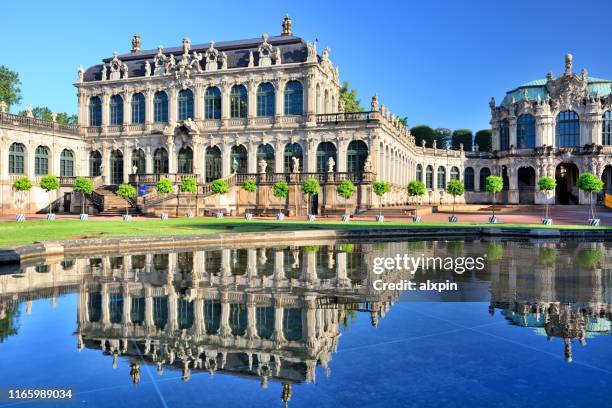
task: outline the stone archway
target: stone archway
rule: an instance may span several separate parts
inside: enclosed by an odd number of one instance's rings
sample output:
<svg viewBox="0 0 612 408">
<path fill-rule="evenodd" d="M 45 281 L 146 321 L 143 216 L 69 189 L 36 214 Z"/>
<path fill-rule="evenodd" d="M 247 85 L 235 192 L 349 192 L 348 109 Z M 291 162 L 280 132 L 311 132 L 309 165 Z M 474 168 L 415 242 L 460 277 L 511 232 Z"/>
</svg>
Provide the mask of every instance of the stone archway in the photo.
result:
<svg viewBox="0 0 612 408">
<path fill-rule="evenodd" d="M 557 204 L 566 205 L 579 204 L 579 193 L 576 184 L 579 173 L 578 167 L 573 163 L 560 163 L 556 168 L 555 173 L 555 177 L 557 184 L 555 191 L 556 201 Z"/>
<path fill-rule="evenodd" d="M 519 197 L 519 204 L 533 204 L 535 200 L 536 177 L 534 168 L 530 166 L 525 167 L 519 167 L 517 174 L 517 182 Z"/>
</svg>

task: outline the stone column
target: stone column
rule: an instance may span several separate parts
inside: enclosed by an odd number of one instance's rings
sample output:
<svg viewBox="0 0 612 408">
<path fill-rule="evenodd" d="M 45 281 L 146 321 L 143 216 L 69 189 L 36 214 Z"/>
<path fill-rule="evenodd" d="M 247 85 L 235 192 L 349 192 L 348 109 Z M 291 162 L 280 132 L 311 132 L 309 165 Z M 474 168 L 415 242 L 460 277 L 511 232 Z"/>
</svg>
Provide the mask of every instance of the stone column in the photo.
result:
<svg viewBox="0 0 612 408">
<path fill-rule="evenodd" d="M 306 112 L 307 122 L 312 124 L 316 123 L 316 111 L 317 107 L 316 94 L 316 78 L 315 73 L 309 72 L 306 78 L 307 80 L 305 85 L 306 95 Z"/>
<path fill-rule="evenodd" d="M 132 123 L 131 112 L 131 100 L 133 93 L 132 91 L 127 91 L 122 93 L 123 103 L 123 126 L 126 126 Z"/>
<path fill-rule="evenodd" d="M 344 287 L 349 285 L 350 281 L 347 276 L 347 252 L 338 252 L 336 257 L 337 267 L 336 265 L 337 275 L 337 287 Z"/>
<path fill-rule="evenodd" d="M 131 324 L 131 295 L 127 283 L 124 283 L 123 288 L 123 299 L 122 322 L 123 325 Z"/>
<path fill-rule="evenodd" d="M 223 83 L 220 88 L 221 90 L 221 116 L 222 126 L 227 126 L 227 123 L 230 116 L 230 98 L 231 86 L 227 83 Z"/>
<path fill-rule="evenodd" d="M 177 154 L 175 150 L 175 145 L 174 140 L 172 136 L 167 136 L 166 145 L 168 153 L 168 171 L 171 175 L 176 173 L 177 165 Z"/>
<path fill-rule="evenodd" d="M 101 149 L 103 169 L 102 175 L 104 179 L 105 184 L 109 184 L 111 182 L 110 177 L 110 150 L 108 147 L 104 146 Z"/>
<path fill-rule="evenodd" d="M 110 325 L 110 305 L 109 307 L 110 299 L 110 295 L 108 289 L 108 283 L 102 283 L 101 288 L 101 321 L 104 327 Z"/>
<path fill-rule="evenodd" d="M 337 155 L 337 172 L 342 173 L 347 171 L 347 150 L 349 142 L 346 138 L 339 138 L 338 142 Z"/>
<path fill-rule="evenodd" d="M 221 147 L 221 158 L 222 162 L 221 171 L 221 175 L 222 177 L 226 177 L 230 175 L 231 171 L 231 162 L 230 164 L 231 156 L 231 148 L 228 143 L 224 142 L 223 143 Z"/>
<path fill-rule="evenodd" d="M 102 126 L 105 128 L 109 125 L 110 121 L 110 111 L 109 107 L 110 103 L 110 95 L 107 91 L 102 94 L 101 102 L 102 104 L 101 108 L 102 118 Z"/>
<path fill-rule="evenodd" d="M 283 173 L 284 171 L 284 147 L 285 145 L 283 140 L 277 139 L 277 140 L 274 147 L 275 149 L 275 167 L 274 172 L 277 173 Z"/>
<path fill-rule="evenodd" d="M 200 83 L 193 88 L 194 94 L 194 117 L 193 119 L 197 122 L 203 120 L 203 87 Z"/>
<path fill-rule="evenodd" d="M 509 145 L 512 146 L 517 147 L 517 118 L 515 117 L 510 117 L 509 120 Z"/>
<path fill-rule="evenodd" d="M 176 88 L 173 87 L 168 90 L 168 109 L 169 107 L 168 118 L 169 122 L 172 123 L 177 122 L 178 118 L 178 107 L 177 102 L 178 92 Z M 174 155 L 169 152 L 170 158 Z"/>
<path fill-rule="evenodd" d="M 129 178 L 129 176 L 132 172 L 132 150 L 130 146 L 127 141 L 124 142 L 123 151 L 123 181 L 124 183 L 128 182 Z"/>
<path fill-rule="evenodd" d="M 283 250 L 276 250 L 274 253 L 274 280 L 276 286 L 280 286 L 285 279 L 284 266 L 284 254 Z"/>
<path fill-rule="evenodd" d="M 510 166 L 506 166 L 509 186 L 508 195 L 508 204 L 518 204 L 519 200 L 518 181 L 518 169 Z"/>
<path fill-rule="evenodd" d="M 275 87 L 275 122 L 278 123 L 280 122 L 280 117 L 285 115 L 284 110 L 284 87 L 287 81 L 284 79 L 280 79 L 275 81 L 274 85 Z"/>
<path fill-rule="evenodd" d="M 153 158 L 152 156 L 153 154 L 151 146 L 147 146 L 144 148 L 145 154 L 145 173 L 152 173 L 153 171 Z"/>
<path fill-rule="evenodd" d="M 286 341 L 283 330 L 284 307 L 282 305 L 282 294 L 281 294 L 274 298 L 274 306 L 275 310 L 274 317 L 274 331 L 272 335 L 272 340 L 278 343 L 282 343 L 282 342 Z"/>
<path fill-rule="evenodd" d="M 258 338 L 256 323 L 256 302 L 253 294 L 247 294 L 247 325 L 245 337 L 250 340 Z"/>
<path fill-rule="evenodd" d="M 492 131 L 492 147 L 493 151 L 501 149 L 500 148 L 500 127 L 499 120 L 497 119 L 493 119 L 492 121 L 491 119 Z"/>
<path fill-rule="evenodd" d="M 154 320 L 153 303 L 152 288 L 150 284 L 146 284 L 144 289 L 145 297 L 145 325 L 148 331 L 155 327 Z"/>
<path fill-rule="evenodd" d="M 252 174 L 257 173 L 257 144 L 252 141 L 251 140 L 248 144 L 248 148 L 247 157 L 248 155 L 247 163 L 248 173 Z"/>
<path fill-rule="evenodd" d="M 205 327 L 204 304 L 204 300 L 201 298 L 197 298 L 193 301 L 194 313 L 194 327 L 193 325 L 195 335 L 198 336 L 205 334 Z"/>
<path fill-rule="evenodd" d="M 247 110 L 248 124 L 252 124 L 253 120 L 256 116 L 257 111 L 256 108 L 256 91 L 258 84 L 253 80 L 249 80 L 246 85 L 247 86 L 248 104 Z"/>
<path fill-rule="evenodd" d="M 317 171 L 316 164 L 316 155 L 317 147 L 319 143 L 319 139 L 308 139 L 307 143 L 306 156 L 306 162 L 304 166 L 304 171 L 308 173 L 313 173 Z"/>
<path fill-rule="evenodd" d="M 230 305 L 228 296 L 228 292 L 222 292 L 220 298 L 221 308 L 220 325 L 218 333 L 221 337 L 226 337 L 231 336 L 231 329 L 229 323 L 230 309 Z"/>
<path fill-rule="evenodd" d="M 154 91 L 151 89 L 147 89 L 145 93 L 145 122 L 148 130 L 154 122 Z"/>
</svg>

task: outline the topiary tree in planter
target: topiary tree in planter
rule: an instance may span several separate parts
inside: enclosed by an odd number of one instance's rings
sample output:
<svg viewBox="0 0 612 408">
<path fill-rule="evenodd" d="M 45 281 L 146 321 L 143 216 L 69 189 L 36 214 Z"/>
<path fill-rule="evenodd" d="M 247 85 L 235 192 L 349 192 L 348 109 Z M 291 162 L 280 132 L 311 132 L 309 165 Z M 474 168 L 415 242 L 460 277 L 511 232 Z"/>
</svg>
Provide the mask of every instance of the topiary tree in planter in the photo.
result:
<svg viewBox="0 0 612 408">
<path fill-rule="evenodd" d="M 85 211 L 86 196 L 92 194 L 93 190 L 93 183 L 91 179 L 84 177 L 77 177 L 74 182 L 73 191 L 78 194 L 81 194 L 82 200 L 80 219 L 85 221 L 88 217 Z"/>
<path fill-rule="evenodd" d="M 165 196 L 173 191 L 173 184 L 168 178 L 162 177 L 156 185 L 156 190 L 158 194 L 162 195 L 162 210 L 161 219 L 165 221 L 168 217 L 168 215 L 165 211 Z"/>
<path fill-rule="evenodd" d="M 348 205 L 347 201 L 355 194 L 356 188 L 351 181 L 347 179 L 341 182 L 337 187 L 337 193 L 340 197 L 344 198 L 345 204 L 345 213 L 341 220 L 346 221 L 350 220 L 350 216 L 348 213 Z"/>
<path fill-rule="evenodd" d="M 577 187 L 589 195 L 589 203 L 590 207 L 591 219 L 589 220 L 590 224 L 594 226 L 599 225 L 599 220 L 596 215 L 595 208 L 592 198 L 593 193 L 598 193 L 602 190 L 604 185 L 603 181 L 596 176 L 589 172 L 583 174 L 578 178 L 577 183 Z"/>
<path fill-rule="evenodd" d="M 383 181 L 377 181 L 373 183 L 372 187 L 374 194 L 378 196 L 378 205 L 379 209 L 377 219 L 377 221 L 383 221 L 384 219 L 382 215 L 382 206 L 381 202 L 382 200 L 382 196 L 388 192 L 389 188 L 389 186 L 387 182 Z"/>
<path fill-rule="evenodd" d="M 465 189 L 464 184 L 459 180 L 453 180 L 448 181 L 447 192 L 453 196 L 453 200 L 452 215 L 449 219 L 450 222 L 456 222 L 457 220 L 455 215 L 455 211 L 456 197 L 464 195 Z"/>
<path fill-rule="evenodd" d="M 420 217 L 418 214 L 418 210 L 420 199 L 426 192 L 425 186 L 423 182 L 417 180 L 409 181 L 407 188 L 408 196 L 416 198 L 416 202 L 415 215 L 413 219 L 414 222 L 420 222 Z"/>
<path fill-rule="evenodd" d="M 215 179 L 211 184 L 211 192 L 215 195 L 221 195 L 226 194 L 229 190 L 229 185 L 226 180 L 222 179 Z M 224 213 L 217 213 L 216 216 L 218 218 L 222 218 L 223 214 Z"/>
<path fill-rule="evenodd" d="M 126 212 L 123 218 L 125 222 L 126 221 L 130 221 L 131 217 L 129 213 L 129 200 L 136 198 L 137 194 L 136 188 L 130 184 L 122 184 L 118 186 L 116 191 L 116 195 L 120 197 L 126 201 L 125 206 Z"/>
<path fill-rule="evenodd" d="M 49 210 L 47 216 L 48 220 L 54 220 L 55 216 L 52 211 L 52 203 L 50 195 L 50 192 L 57 190 L 60 186 L 57 177 L 52 175 L 48 175 L 41 178 L 40 183 L 40 187 L 47 193 L 49 201 Z"/>
<path fill-rule="evenodd" d="M 19 214 L 17 214 L 17 221 L 25 221 L 25 214 L 23 214 L 23 208 L 25 203 L 27 209 L 27 196 L 32 187 L 32 183 L 28 177 L 24 176 L 19 178 L 14 182 L 12 187 L 16 192 L 18 196 L 17 203 L 18 201 Z"/>
<path fill-rule="evenodd" d="M 492 217 L 488 220 L 492 223 L 497 223 L 497 219 L 495 215 L 496 194 L 502 191 L 503 187 L 503 181 L 502 177 L 498 176 L 487 176 L 486 181 L 485 190 L 492 194 L 493 201 L 492 206 Z"/>
<path fill-rule="evenodd" d="M 289 187 L 287 183 L 283 181 L 282 182 L 278 182 L 274 184 L 273 189 L 273 196 L 279 199 L 284 200 L 288 197 L 289 191 Z M 285 217 L 281 210 L 277 216 L 277 220 L 281 220 Z"/>
<path fill-rule="evenodd" d="M 310 202 L 311 196 L 319 194 L 320 190 L 320 186 L 318 180 L 314 178 L 309 178 L 303 181 L 301 188 L 303 193 L 307 195 L 307 215 L 309 220 L 314 220 L 314 216 L 310 212 Z"/>
<path fill-rule="evenodd" d="M 251 202 L 252 193 L 255 193 L 257 190 L 257 185 L 255 180 L 253 179 L 245 179 L 242 185 L 242 189 L 246 191 L 247 191 L 249 197 L 248 199 L 248 203 L 249 207 L 251 205 L 250 200 Z M 249 220 L 250 219 L 252 218 L 252 214 L 247 212 L 245 214 L 245 219 Z"/>
<path fill-rule="evenodd" d="M 554 178 L 547 176 L 542 176 L 538 182 L 538 186 L 539 190 L 547 196 L 550 192 L 555 190 L 556 186 L 556 181 Z M 545 205 L 545 216 L 542 222 L 545 225 L 551 225 L 552 221 L 549 217 L 549 207 L 548 200 L 546 200 Z"/>
<path fill-rule="evenodd" d="M 197 190 L 197 182 L 195 178 L 193 177 L 186 177 L 181 180 L 181 184 L 179 186 L 179 190 L 184 193 L 196 194 Z M 189 218 L 193 218 L 194 216 L 193 212 L 191 212 L 191 209 L 188 205 L 188 210 L 187 217 Z M 178 204 L 178 197 L 177 199 L 177 206 Z"/>
</svg>

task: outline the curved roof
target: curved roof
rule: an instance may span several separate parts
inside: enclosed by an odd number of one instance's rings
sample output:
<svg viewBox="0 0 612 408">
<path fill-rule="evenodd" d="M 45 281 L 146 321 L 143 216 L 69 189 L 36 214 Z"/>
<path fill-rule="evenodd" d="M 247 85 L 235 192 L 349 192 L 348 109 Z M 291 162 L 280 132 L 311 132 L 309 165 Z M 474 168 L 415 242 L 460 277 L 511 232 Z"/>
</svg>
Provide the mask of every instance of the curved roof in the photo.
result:
<svg viewBox="0 0 612 408">
<path fill-rule="evenodd" d="M 524 99 L 524 90 L 527 89 L 528 99 L 533 100 L 539 96 L 541 99 L 545 99 L 548 94 L 546 88 L 547 79 L 537 79 L 523 84 L 514 89 L 507 92 L 502 102 L 502 106 L 506 106 L 510 104 L 513 98 L 517 102 Z M 589 95 L 593 96 L 597 95 L 602 96 L 606 96 L 612 93 L 612 80 L 608 80 L 594 77 L 587 77 L 588 83 L 588 89 Z"/>
</svg>

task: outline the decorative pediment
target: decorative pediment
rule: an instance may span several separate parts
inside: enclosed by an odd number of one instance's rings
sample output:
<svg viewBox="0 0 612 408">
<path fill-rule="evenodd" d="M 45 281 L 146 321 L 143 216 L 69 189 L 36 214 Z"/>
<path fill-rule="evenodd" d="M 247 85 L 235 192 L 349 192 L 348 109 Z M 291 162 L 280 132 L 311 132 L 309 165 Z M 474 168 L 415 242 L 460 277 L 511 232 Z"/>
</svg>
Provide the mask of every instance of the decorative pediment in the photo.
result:
<svg viewBox="0 0 612 408">
<path fill-rule="evenodd" d="M 271 66 L 272 62 L 272 58 L 273 48 L 268 42 L 268 34 L 264 33 L 262 36 L 263 42 L 259 45 L 258 49 L 259 57 L 259 67 L 266 67 Z"/>
<path fill-rule="evenodd" d="M 214 48 L 215 41 L 210 41 L 210 47 L 205 51 L 204 56 L 206 62 L 205 69 L 207 71 L 216 71 L 218 68 L 218 63 L 219 51 Z"/>
<path fill-rule="evenodd" d="M 115 80 L 124 79 L 128 78 L 128 66 L 124 63 L 118 58 L 118 54 L 116 52 L 112 55 L 114 56 L 110 63 L 110 80 Z"/>
<path fill-rule="evenodd" d="M 555 108 L 559 107 L 562 111 L 572 109 L 572 104 L 577 101 L 581 101 L 588 96 L 588 80 L 586 70 L 582 69 L 582 76 L 573 73 L 573 58 L 571 54 L 567 54 L 565 58 L 565 71 L 560 77 L 553 79 L 551 74 L 547 76 L 546 88 L 551 100 L 551 105 Z"/>
<path fill-rule="evenodd" d="M 164 75 L 165 73 L 165 67 L 167 59 L 163 52 L 163 48 L 160 44 L 160 46 L 158 46 L 158 52 L 154 58 L 154 75 L 159 76 Z"/>
</svg>

